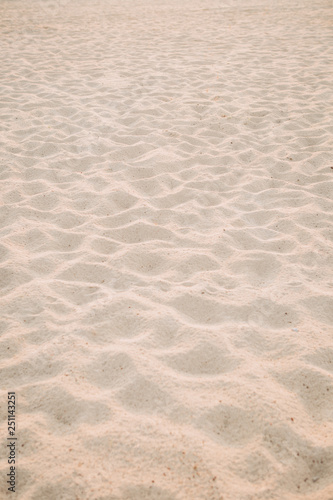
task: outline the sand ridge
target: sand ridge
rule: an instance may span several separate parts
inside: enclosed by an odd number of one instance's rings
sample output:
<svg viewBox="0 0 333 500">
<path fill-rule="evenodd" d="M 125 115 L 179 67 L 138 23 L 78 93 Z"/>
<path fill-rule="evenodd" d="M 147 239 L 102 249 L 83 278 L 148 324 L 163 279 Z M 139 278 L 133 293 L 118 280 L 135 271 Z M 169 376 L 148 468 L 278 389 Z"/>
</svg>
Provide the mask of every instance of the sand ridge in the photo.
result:
<svg viewBox="0 0 333 500">
<path fill-rule="evenodd" d="M 15 390 L 18 398 L 18 499 L 23 500 L 257 500 L 332 500 L 333 441 L 332 155 L 331 10 L 329 1 L 174 1 L 10 1 L 1 2 L 1 167 L 0 245 L 1 499 L 11 496 L 4 488 L 7 470 L 5 406 L 7 390 Z"/>
</svg>

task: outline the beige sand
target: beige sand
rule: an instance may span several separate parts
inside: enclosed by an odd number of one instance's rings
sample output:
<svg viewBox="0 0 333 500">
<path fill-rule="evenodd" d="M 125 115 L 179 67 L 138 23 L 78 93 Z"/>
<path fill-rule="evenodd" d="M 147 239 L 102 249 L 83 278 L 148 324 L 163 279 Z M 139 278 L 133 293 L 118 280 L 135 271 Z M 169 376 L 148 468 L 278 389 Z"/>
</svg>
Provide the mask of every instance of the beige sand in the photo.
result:
<svg viewBox="0 0 333 500">
<path fill-rule="evenodd" d="M 15 498 L 6 489 L 7 460 L 6 391 L 16 391 L 18 398 L 18 500 L 272 500 L 297 499 L 328 500 L 333 498 L 333 444 L 332 245 L 329 239 L 332 226 L 332 142 L 330 1 L 109 0 L 45 1 L 3 0 L 0 5 L 1 35 L 1 281 L 1 433 L 0 498 Z"/>
</svg>

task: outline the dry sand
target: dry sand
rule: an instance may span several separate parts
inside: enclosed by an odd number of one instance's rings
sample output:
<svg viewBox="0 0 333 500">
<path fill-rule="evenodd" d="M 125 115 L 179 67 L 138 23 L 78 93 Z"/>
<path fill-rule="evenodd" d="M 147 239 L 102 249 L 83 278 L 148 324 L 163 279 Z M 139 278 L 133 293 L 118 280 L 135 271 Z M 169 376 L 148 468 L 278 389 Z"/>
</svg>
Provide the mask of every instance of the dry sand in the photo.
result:
<svg viewBox="0 0 333 500">
<path fill-rule="evenodd" d="M 333 498 L 333 370 L 332 227 L 332 129 L 331 113 L 331 1 L 112 0 L 108 2 L 3 0 L 0 5 L 1 23 L 1 311 L 0 361 L 1 377 L 1 434 L 0 497 L 24 500 L 278 500 L 291 499 L 328 500 Z M 6 391 L 17 391 L 18 478 L 16 495 L 6 491 L 7 457 Z"/>
</svg>

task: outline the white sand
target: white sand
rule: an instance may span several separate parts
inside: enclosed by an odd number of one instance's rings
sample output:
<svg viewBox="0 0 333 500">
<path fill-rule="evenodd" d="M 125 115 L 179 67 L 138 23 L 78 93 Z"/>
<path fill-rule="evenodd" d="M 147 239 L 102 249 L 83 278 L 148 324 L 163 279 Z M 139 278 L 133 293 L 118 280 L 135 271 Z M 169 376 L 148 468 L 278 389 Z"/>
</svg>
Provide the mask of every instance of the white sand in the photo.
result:
<svg viewBox="0 0 333 500">
<path fill-rule="evenodd" d="M 0 356 L 1 382 L 1 433 L 0 498 L 15 498 L 6 488 L 7 456 L 6 391 L 16 391 L 18 399 L 18 500 L 274 500 L 295 499 L 328 500 L 333 498 L 333 352 L 332 245 L 329 239 L 332 226 L 332 131 L 331 82 L 332 45 L 330 0 L 280 1 L 155 0 L 65 1 L 2 0 L 0 5 L 1 33 L 1 244 L 0 249 L 1 317 Z"/>
</svg>

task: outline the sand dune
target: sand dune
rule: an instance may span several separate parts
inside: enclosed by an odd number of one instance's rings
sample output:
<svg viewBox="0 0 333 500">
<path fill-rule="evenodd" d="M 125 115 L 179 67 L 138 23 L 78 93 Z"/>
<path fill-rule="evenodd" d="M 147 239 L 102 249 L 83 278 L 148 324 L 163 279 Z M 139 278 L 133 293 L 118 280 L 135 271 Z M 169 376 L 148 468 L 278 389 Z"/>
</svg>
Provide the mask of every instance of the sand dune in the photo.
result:
<svg viewBox="0 0 333 500">
<path fill-rule="evenodd" d="M 1 498 L 13 498 L 7 487 L 7 391 L 17 391 L 17 500 L 333 500 L 333 490 L 332 201 L 332 12 L 329 1 L 209 0 L 41 1 L 5 0 L 1 1 L 1 167 L 0 246 Z"/>
</svg>

